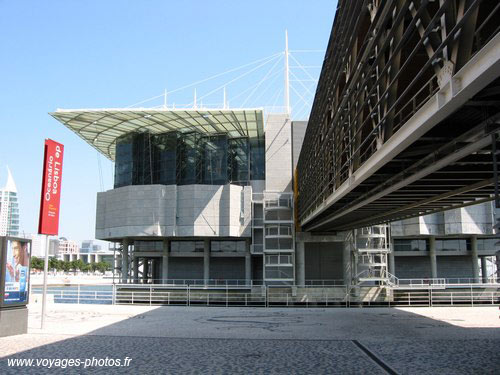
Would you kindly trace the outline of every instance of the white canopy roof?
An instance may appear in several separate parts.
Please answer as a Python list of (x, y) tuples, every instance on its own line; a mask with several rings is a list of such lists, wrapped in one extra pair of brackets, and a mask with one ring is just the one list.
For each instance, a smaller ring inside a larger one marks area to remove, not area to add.
[(154, 134), (175, 131), (185, 132), (194, 131), (207, 134), (226, 134), (230, 137), (262, 137), (264, 132), (263, 127), (263, 109), (167, 109), (131, 108), (112, 108), (110, 109), (58, 109), (50, 114), (100, 152), (111, 160), (115, 159), (115, 147), (116, 139), (125, 134), (135, 131), (139, 132), (148, 131)]

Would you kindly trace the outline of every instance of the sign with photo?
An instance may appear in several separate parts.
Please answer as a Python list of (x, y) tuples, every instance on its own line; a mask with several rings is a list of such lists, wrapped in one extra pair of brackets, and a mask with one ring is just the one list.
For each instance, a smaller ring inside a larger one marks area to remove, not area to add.
[(3, 260), (4, 264), (2, 268), (4, 272), (3, 305), (22, 304), (28, 303), (29, 287), (30, 257), (31, 250), (30, 247), (31, 243), (20, 239), (4, 238), (4, 253)]

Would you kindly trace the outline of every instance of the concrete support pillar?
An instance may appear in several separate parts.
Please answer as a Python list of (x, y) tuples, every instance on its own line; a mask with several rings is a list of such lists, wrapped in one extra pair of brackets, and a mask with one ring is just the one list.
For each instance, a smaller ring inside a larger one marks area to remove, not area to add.
[(473, 274), (474, 282), (478, 282), (479, 276), (479, 267), (478, 260), (479, 262), (478, 255), (477, 241), (477, 237), (478, 236), (475, 235), (471, 236), (471, 254), (472, 270)]
[(122, 244), (122, 249), (123, 247), (122, 254), (122, 283), (127, 283), (128, 279), (128, 254), (129, 240), (127, 239), (123, 239)]
[(488, 283), (488, 279), (487, 264), (487, 257), (484, 256), (480, 258), (481, 262), (481, 270), (482, 282), (484, 283)]
[(390, 248), (390, 252), (388, 255), (388, 260), (389, 264), (388, 265), (389, 269), (389, 273), (395, 276), (396, 276), (395, 263), (394, 243), (394, 242), (391, 238)]
[(500, 252), (497, 252), (495, 257), (496, 257), (497, 274), (497, 279), (500, 279)]
[(162, 267), (162, 274), (161, 279), (162, 277), (162, 283), (167, 283), (168, 278), (168, 274), (169, 254), (169, 240), (165, 239), (164, 241), (163, 239), (163, 246)]
[(299, 241), (296, 244), (296, 285), (303, 286), (305, 285), (305, 242)]
[(150, 258), (151, 276), (151, 283), (153, 284), (158, 282), (157, 278), (158, 279), (159, 278), (157, 274), (157, 262), (156, 258), (152, 258), (151, 260)]
[(147, 258), (143, 258), (143, 282), (145, 285), (148, 281), (149, 265), (149, 259)]
[(139, 258), (135, 256), (134, 255), (133, 262), (133, 279), (135, 284), (139, 283)]
[(344, 242), (343, 253), (342, 263), (343, 265), (343, 276), (344, 284), (348, 286), (352, 285), (351, 284), (352, 274), (351, 249), (351, 244), (349, 240), (348, 240)]
[(246, 239), (245, 244), (245, 281), (246, 285), (251, 285), (252, 279), (252, 260), (250, 250), (250, 239)]
[(433, 278), (437, 278), (438, 276), (437, 271), (437, 267), (436, 246), (436, 242), (435, 244), (436, 239), (435, 236), (431, 236), (430, 238), (429, 236), (429, 253), (431, 269), (431, 277)]
[(204, 281), (206, 286), (209, 282), (210, 274), (209, 269), (210, 271), (210, 239), (205, 239), (204, 242)]

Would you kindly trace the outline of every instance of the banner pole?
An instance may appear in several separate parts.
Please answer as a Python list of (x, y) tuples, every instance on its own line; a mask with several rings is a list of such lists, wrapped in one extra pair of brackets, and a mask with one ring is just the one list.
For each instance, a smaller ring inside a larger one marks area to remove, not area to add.
[(41, 328), (43, 331), (45, 324), (46, 307), (47, 287), (48, 270), (49, 250), (48, 242), (49, 236), (47, 235), (42, 235), (45, 237), (42, 241), (42, 244), (44, 244), (45, 250), (44, 271), (43, 284), (42, 305), (41, 320)]

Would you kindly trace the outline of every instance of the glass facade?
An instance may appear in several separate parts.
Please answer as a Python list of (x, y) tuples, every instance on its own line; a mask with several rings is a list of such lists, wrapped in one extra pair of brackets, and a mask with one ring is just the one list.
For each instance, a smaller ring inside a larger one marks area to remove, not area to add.
[(191, 132), (183, 133), (174, 131), (160, 134), (142, 133), (130, 133), (117, 139), (116, 144), (115, 177), (115, 188), (131, 185), (139, 185), (158, 184), (169, 185), (176, 184), (180, 185), (195, 184), (221, 185), (229, 183), (240, 185), (248, 185), (250, 180), (265, 180), (264, 139), (250, 139), (245, 137), (229, 138), (226, 133), (208, 136), (197, 132)]

